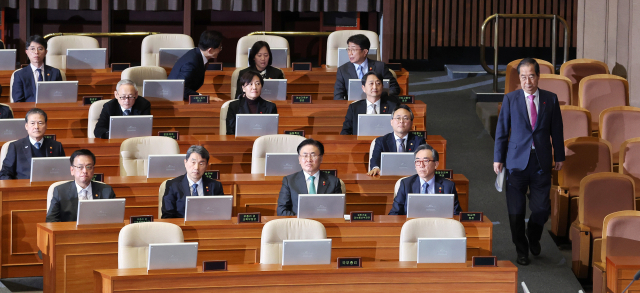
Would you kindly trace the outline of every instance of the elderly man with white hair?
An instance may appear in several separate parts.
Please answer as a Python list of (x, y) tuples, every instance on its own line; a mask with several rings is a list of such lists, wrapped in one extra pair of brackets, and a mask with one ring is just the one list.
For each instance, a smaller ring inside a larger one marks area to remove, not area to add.
[(142, 97), (138, 97), (138, 93), (136, 85), (134, 82), (128, 79), (123, 79), (117, 83), (116, 90), (114, 94), (116, 98), (104, 104), (104, 105), (97, 123), (94, 130), (94, 134), (96, 138), (109, 138), (109, 132), (110, 116), (116, 116), (141, 115), (151, 115), (150, 112), (151, 105), (149, 101)]

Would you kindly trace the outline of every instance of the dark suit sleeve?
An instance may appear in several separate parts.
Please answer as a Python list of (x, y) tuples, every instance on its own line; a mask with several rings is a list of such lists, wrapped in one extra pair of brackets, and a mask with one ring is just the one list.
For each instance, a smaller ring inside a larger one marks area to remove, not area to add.
[(554, 100), (554, 104), (552, 112), (551, 131), (551, 135), (553, 147), (554, 155), (554, 162), (564, 162), (565, 160), (564, 138), (563, 133), (563, 123), (558, 101), (557, 96), (554, 95), (553, 100)]
[(389, 68), (385, 64), (383, 68), (383, 78), (385, 79), (389, 79), (389, 95), (394, 96), (396, 96), (400, 94), (400, 88), (398, 83), (396, 79), (391, 72)]
[[(458, 215), (462, 210), (460, 204), (458, 200), (458, 195), (456, 187), (454, 182), (450, 181), (452, 186), (452, 190), (451, 191), (453, 195), (454, 193), (454, 215)], [(443, 179), (446, 180), (448, 179)]]
[[(231, 100), (235, 99), (239, 99), (239, 97), (237, 97), (243, 93), (242, 89), (242, 85), (240, 79), (240, 73), (237, 80), (236, 91), (235, 93), (231, 93), (234, 95), (231, 98)], [(242, 72), (243, 71), (239, 72), (242, 73)]]
[(352, 135), (353, 133), (353, 123), (355, 108), (354, 104), (353, 103), (349, 105), (346, 116), (345, 115), (345, 120), (343, 123), (343, 127), (340, 133), (342, 135)]
[(191, 80), (197, 78), (193, 75), (196, 75), (195, 66), (189, 62), (187, 62), (181, 67), (179, 72), (176, 78), (174, 79), (181, 79), (185, 80), (184, 95), (184, 99), (188, 99), (189, 95), (198, 95), (197, 89), (191, 89), (186, 86), (187, 84), (186, 80)]
[(336, 81), (334, 87), (334, 100), (344, 100), (347, 95), (347, 89), (346, 91), (345, 81), (342, 72), (339, 67), (337, 71)]
[(112, 187), (108, 186), (104, 189), (107, 189), (108, 194), (107, 197), (108, 199), (112, 199), (116, 197), (115, 193), (114, 192)]
[(14, 102), (23, 102), (27, 99), (26, 98), (24, 91), (24, 86), (25, 88), (24, 82), (20, 73), (22, 71), (18, 71), (14, 73), (14, 79), (12, 89), (12, 97)]
[(60, 152), (59, 156), (63, 157), (65, 156), (65, 152), (63, 147), (61, 143), (59, 143), (60, 148)]
[[(14, 118), (13, 114), (10, 107), (6, 106), (2, 106), (1, 113), (1, 119), (10, 119)], [(0, 93), (1, 95), (1, 90)]]
[(495, 135), (494, 154), (494, 162), (506, 163), (506, 158), (508, 142), (510, 127), (510, 103), (509, 96), (505, 95), (503, 99), (502, 106), (499, 115), (497, 123)]
[(240, 103), (239, 101), (237, 102), (231, 102), (228, 109), (227, 113), (226, 122), (226, 128), (227, 126), (226, 133), (228, 135), (234, 135), (235, 133), (236, 119), (237, 110), (234, 104), (235, 103)]
[(178, 193), (177, 188), (179, 184), (178, 183), (174, 184), (167, 180), (167, 185), (165, 189), (165, 192), (163, 196), (163, 204), (161, 209), (162, 213), (161, 218), (179, 218), (180, 216), (177, 211), (176, 204)]
[(15, 145), (15, 141), (14, 143), (10, 143), (8, 148), (7, 153), (2, 165), (2, 169), (0, 171), (0, 180), (16, 179), (17, 174), (16, 170), (17, 158), (17, 153)]
[(279, 194), (277, 212), (277, 216), (296, 216), (292, 209), (293, 204), (292, 204), (290, 188), (286, 175), (283, 179), (282, 186)]
[(61, 221), (60, 216), (60, 206), (59, 189), (57, 186), (53, 191), (53, 195), (51, 201), (50, 207), (48, 212), (47, 213), (46, 218), (46, 222), (59, 222)]
[(145, 100), (143, 104), (142, 102), (142, 108), (139, 110), (141, 111), (141, 115), (151, 115), (151, 111), (150, 113), (151, 107), (151, 103), (149, 101)]
[(271, 103), (272, 105), (271, 109), (270, 114), (278, 114), (277, 109), (277, 105), (275, 103)]
[(277, 77), (275, 78), (278, 79), (285, 79), (285, 78), (284, 74), (282, 70), (278, 68), (276, 68), (278, 73)]
[(376, 167), (380, 168), (381, 153), (383, 150), (383, 140), (384, 136), (376, 138), (373, 153), (370, 162), (370, 170)]
[(221, 183), (218, 181), (214, 181), (214, 195), (224, 195), (223, 187)]
[(110, 119), (110, 114), (108, 108), (110, 106), (109, 103), (105, 103), (102, 109), (101, 113), (94, 129), (94, 136), (97, 138), (101, 138), (106, 139), (108, 138), (108, 134)]
[(393, 203), (392, 209), (390, 210), (389, 215), (405, 215), (406, 213), (405, 206), (407, 191), (405, 190), (405, 186), (404, 182), (401, 181), (401, 183), (398, 191)]
[(341, 179), (336, 178), (336, 185), (333, 191), (332, 190), (332, 194), (340, 194), (344, 193), (342, 191), (340, 180)]
[(62, 75), (59, 69), (55, 68), (54, 67), (54, 72), (56, 73), (53, 79), (55, 81), (62, 81)]

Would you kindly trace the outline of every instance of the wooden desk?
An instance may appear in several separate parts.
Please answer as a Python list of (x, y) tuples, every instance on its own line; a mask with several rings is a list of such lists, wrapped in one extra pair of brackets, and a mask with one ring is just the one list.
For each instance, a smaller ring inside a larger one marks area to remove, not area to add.
[[(117, 244), (120, 228), (76, 228), (75, 223), (38, 223), (38, 246), (43, 252), (44, 264), (44, 292), (88, 292), (91, 287), (91, 271), (97, 269), (106, 269), (117, 268)], [(185, 225), (183, 219), (168, 219), (159, 221), (175, 223), (183, 229), (185, 241), (199, 242), (198, 264), (205, 260), (223, 259), (232, 264), (247, 264), (260, 263), (260, 241), (262, 228), (267, 221), (284, 217), (263, 217), (263, 223), (249, 224), (238, 224), (235, 218), (231, 221), (213, 221)], [(340, 219), (318, 219), (326, 228), (328, 238), (332, 238), (332, 258), (351, 256), (361, 256), (364, 261), (397, 261), (399, 254), (400, 229), (406, 220), (406, 216), (375, 216), (374, 222), (351, 223)], [(467, 253), (468, 259), (475, 255), (492, 255), (492, 222), (486, 217), (484, 222), (478, 223), (463, 222), (467, 236)]]
[[(606, 276), (607, 280), (606, 284), (607, 292), (620, 293), (629, 285), (640, 268), (640, 257), (629, 257), (611, 256), (606, 258)], [(640, 283), (634, 283), (628, 290), (628, 292), (640, 292)]]
[(399, 290), (405, 292), (517, 292), (517, 268), (510, 261), (499, 261), (497, 267), (472, 268), (470, 264), (446, 264), (418, 265), (414, 262), (363, 262), (363, 268), (337, 269), (335, 263), (328, 265), (289, 266), (255, 264), (251, 265), (229, 265), (227, 271), (155, 274), (148, 274), (146, 268), (138, 269), (111, 269), (94, 271), (95, 287), (93, 291), (99, 293), (134, 291), (138, 293), (157, 292), (232, 292), (394, 292)]

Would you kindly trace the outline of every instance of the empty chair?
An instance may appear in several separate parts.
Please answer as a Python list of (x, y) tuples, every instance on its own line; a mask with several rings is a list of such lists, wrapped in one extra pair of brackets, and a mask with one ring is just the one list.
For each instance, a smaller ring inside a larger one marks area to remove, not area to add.
[(143, 90), (144, 80), (163, 80), (167, 79), (167, 73), (165, 69), (161, 67), (157, 66), (137, 66), (125, 69), (121, 74), (121, 79), (128, 79), (133, 81), (136, 85), (138, 92), (138, 96), (143, 96)]
[(560, 70), (560, 75), (567, 77), (571, 81), (572, 85), (572, 97), (573, 99), (571, 105), (578, 105), (578, 94), (579, 86), (580, 82), (584, 77), (597, 74), (609, 74), (609, 70), (607, 65), (603, 62), (597, 60), (589, 59), (576, 59), (565, 62), (561, 67)]
[(148, 165), (148, 155), (175, 155), (180, 153), (179, 145), (175, 139), (169, 137), (153, 136), (148, 136), (146, 137), (140, 137), (130, 138), (123, 141), (120, 148), (120, 176), (146, 176)]
[(418, 238), (455, 238), (466, 237), (465, 228), (459, 221), (453, 219), (437, 218), (419, 218), (409, 220), (403, 224), (400, 237), (399, 257), (399, 261), (417, 261), (417, 250)]
[(297, 153), (297, 148), (300, 143), (305, 140), (305, 137), (294, 135), (277, 134), (275, 135), (267, 135), (257, 138), (254, 142), (252, 152), (251, 174), (264, 174), (266, 153)]
[(118, 245), (118, 269), (137, 268), (147, 268), (149, 244), (172, 243), (179, 243), (184, 242), (183, 232), (180, 227), (172, 223), (156, 222), (146, 222), (126, 225), (121, 230), (119, 234)]
[(141, 66), (158, 66), (159, 62), (159, 49), (164, 48), (194, 48), (194, 44), (193, 40), (189, 35), (181, 34), (156, 34), (154, 35), (150, 35), (144, 38), (141, 45)]
[[(520, 85), (520, 79), (518, 75), (517, 66), (524, 59), (517, 59), (508, 63), (506, 68), (505, 87), (505, 94), (521, 88)], [(554, 74), (555, 72), (551, 63), (541, 59), (534, 58), (539, 65), (540, 69), (540, 74)], [(553, 92), (552, 90), (539, 86), (542, 88)]]
[(326, 231), (324, 226), (318, 221), (307, 219), (288, 218), (284, 219), (278, 219), (267, 222), (262, 229), (260, 255), (260, 264), (281, 264), (282, 260), (283, 240), (303, 240), (326, 239)]
[(343, 30), (339, 31), (336, 31), (330, 34), (327, 40), (327, 45), (326, 64), (327, 68), (337, 67), (338, 63), (338, 48), (347, 48), (347, 40), (350, 36), (358, 34), (362, 34), (366, 36), (369, 40), (371, 45), (370, 48), (377, 48), (377, 56), (376, 61), (380, 61), (380, 48), (379, 37), (375, 32), (366, 30)]
[(67, 49), (90, 49), (101, 48), (98, 42), (95, 38), (86, 36), (57, 36), (50, 38), (47, 42), (47, 53), (45, 61), (46, 65), (48, 65), (59, 69), (62, 71), (66, 70), (66, 61)]
[(560, 107), (563, 123), (563, 134), (565, 140), (576, 137), (587, 137), (591, 136), (592, 131), (591, 126), (591, 115), (588, 110), (579, 107), (577, 106), (565, 105)]
[(572, 92), (571, 83), (569, 79), (563, 76), (552, 74), (541, 74), (538, 84), (539, 88), (552, 92), (556, 94), (560, 105), (571, 105), (572, 97)]
[[(237, 44), (236, 51), (236, 63), (235, 67), (239, 68), (243, 68), (248, 66), (248, 52), (255, 42), (260, 41), (264, 41), (268, 43), (271, 49), (278, 48), (284, 48), (289, 49), (289, 45), (288, 41), (284, 38), (279, 36), (265, 35), (252, 35), (248, 36), (245, 36), (239, 39)], [(290, 52), (288, 49), (287, 54), (287, 68), (291, 67), (290, 56)]]
[(619, 155), (619, 167), (618, 172), (629, 176), (634, 180), (636, 188), (636, 194), (640, 196), (640, 137), (639, 137), (629, 139), (621, 144)]
[(590, 75), (582, 79), (580, 83), (579, 98), (579, 106), (589, 111), (592, 115), (592, 129), (596, 131), (600, 130), (598, 125), (600, 114), (603, 110), (613, 107), (620, 106), (629, 106), (629, 88), (627, 80), (618, 76), (606, 74)]
[(619, 106), (606, 109), (600, 114), (599, 124), (600, 126), (599, 136), (611, 143), (612, 149), (612, 156), (613, 164), (616, 165), (619, 163), (619, 153), (621, 145), (627, 140), (633, 138), (640, 137), (640, 108), (625, 106)]
[(88, 138), (95, 138), (94, 130), (99, 118), (105, 103), (109, 102), (111, 100), (109, 99), (107, 100), (100, 100), (95, 102), (90, 106), (88, 116), (87, 134)]

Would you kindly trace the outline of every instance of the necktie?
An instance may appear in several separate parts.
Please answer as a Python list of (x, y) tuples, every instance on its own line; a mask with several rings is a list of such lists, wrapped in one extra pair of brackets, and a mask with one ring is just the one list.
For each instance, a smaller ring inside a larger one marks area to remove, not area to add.
[(372, 114), (378, 114), (376, 110), (376, 104), (372, 104), (372, 109), (373, 107)]
[(396, 140), (399, 142), (399, 149), (398, 147), (397, 152), (404, 152), (405, 148), (404, 141), (405, 140), (400, 138)]
[(197, 187), (199, 185), (194, 183), (192, 186), (192, 192), (191, 196), (198, 196)]
[(36, 69), (37, 75), (38, 73), (38, 77), (37, 81), (41, 81), (39, 82), (43, 81), (43, 78), (41, 69)]
[(534, 101), (535, 96), (534, 95), (530, 95), (526, 98), (528, 98), (530, 104), (531, 120), (531, 126), (532, 130), (534, 129), (536, 124), (537, 118), (537, 112), (536, 107)]
[(88, 196), (87, 195), (88, 191), (85, 189), (86, 190), (82, 190), (81, 200), (88, 200)]
[(360, 66), (355, 67), (357, 68), (357, 72), (359, 79), (362, 79), (363, 75), (362, 71), (362, 67)]
[(131, 114), (131, 110), (128, 109), (124, 111), (124, 116), (127, 116)]
[(310, 176), (309, 179), (310, 179), (309, 194), (316, 194), (315, 182), (314, 181), (315, 177), (314, 176)]
[(426, 182), (422, 185), (421, 194), (426, 194), (427, 192), (427, 191), (429, 184)]
[(41, 146), (41, 143), (40, 142), (36, 142), (34, 145), (35, 148), (39, 150)]

